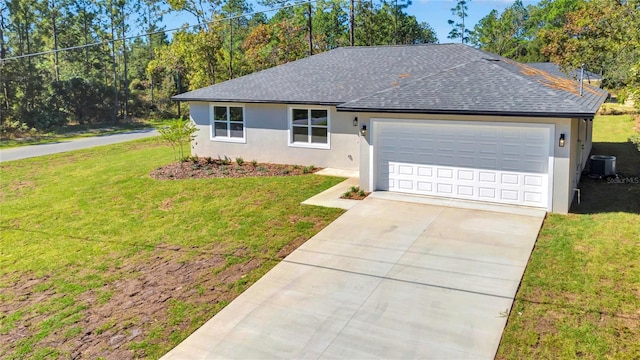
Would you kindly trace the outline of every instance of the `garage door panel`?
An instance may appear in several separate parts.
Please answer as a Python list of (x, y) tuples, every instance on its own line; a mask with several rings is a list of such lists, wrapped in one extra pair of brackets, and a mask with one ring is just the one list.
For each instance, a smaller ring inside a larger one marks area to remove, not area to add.
[(471, 170), (465, 170), (457, 170), (458, 174), (458, 179), (464, 181), (474, 181), (475, 177), (475, 171)]
[(497, 190), (494, 188), (479, 187), (478, 190), (478, 195), (481, 200), (490, 201), (495, 201), (497, 198)]
[(518, 171), (521, 169), (522, 165), (521, 166), (521, 161), (518, 159), (508, 158), (506, 157), (502, 159), (502, 165), (501, 169), (503, 170), (512, 171)]
[(500, 195), (500, 199), (505, 201), (506, 202), (519, 202), (519, 195), (518, 191), (506, 189), (501, 189)]
[(522, 165), (522, 169), (528, 171), (526, 172), (539, 173), (543, 173), (547, 172), (548, 164), (548, 162), (545, 162), (537, 160), (525, 160)]
[(462, 185), (458, 185), (457, 188), (457, 195), (461, 196), (474, 197), (475, 194), (474, 187), (470, 186)]
[(536, 204), (542, 202), (542, 194), (538, 193), (528, 192), (524, 192), (524, 199), (525, 203), (531, 203)]
[(519, 144), (503, 144), (502, 149), (502, 154), (507, 155), (519, 156), (522, 152), (521, 148)]
[(489, 154), (494, 155), (498, 153), (498, 144), (495, 143), (481, 142), (479, 152), (482, 154)]
[(436, 183), (436, 194), (439, 195), (443, 195), (448, 196), (453, 195), (453, 185), (445, 183)]
[(483, 171), (478, 171), (478, 176), (480, 183), (490, 183), (494, 184), (497, 183), (497, 174), (493, 172)]
[(433, 175), (433, 167), (421, 166), (417, 165), (418, 171), (418, 175), (421, 177), (432, 177)]
[(503, 173), (500, 178), (500, 182), (505, 185), (514, 185), (518, 186), (520, 184), (519, 180), (520, 180), (519, 174), (507, 173)]
[(433, 182), (418, 181), (417, 184), (417, 189), (419, 192), (426, 193), (432, 193), (433, 191)]
[(439, 179), (444, 180), (448, 180), (453, 179), (453, 177), (454, 169), (448, 168), (437, 168), (436, 173), (437, 174), (436, 178)]
[(498, 169), (498, 161), (496, 158), (480, 157), (477, 162), (478, 166), (477, 165), (478, 168), (487, 169)]
[(458, 158), (459, 158), (458, 165), (462, 167), (475, 167), (475, 157), (462, 155), (459, 155)]
[(543, 180), (541, 176), (524, 175), (524, 184), (527, 186), (541, 187), (543, 185), (542, 180)]
[(414, 171), (414, 166), (408, 165), (399, 165), (398, 168), (398, 174), (401, 175), (413, 175)]
[[(549, 180), (548, 172), (550, 127), (520, 127), (516, 125), (470, 125), (458, 123), (449, 124), (415, 121), (400, 124), (401, 132), (407, 136), (398, 136), (398, 124), (390, 122), (376, 123), (374, 129), (379, 133), (375, 143), (378, 168), (377, 189), (384, 190), (512, 204), (526, 205), (547, 208)], [(427, 143), (423, 139), (438, 139)]]

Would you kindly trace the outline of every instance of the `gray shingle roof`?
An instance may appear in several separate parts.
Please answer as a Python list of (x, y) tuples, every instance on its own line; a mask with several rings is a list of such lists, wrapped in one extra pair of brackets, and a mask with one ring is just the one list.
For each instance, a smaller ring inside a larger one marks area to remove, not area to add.
[(569, 117), (593, 115), (606, 96), (606, 92), (586, 86), (583, 97), (576, 94), (579, 84), (564, 77), (557, 76), (460, 44), (429, 45), (408, 46), (350, 47), (337, 49), (214, 85), (175, 96), (174, 100), (189, 101), (250, 102), (259, 103), (297, 103), (335, 105), (339, 111), (372, 111), (428, 113), (454, 113), (511, 115), (564, 116)]
[[(564, 76), (577, 81), (580, 76), (580, 70), (574, 70), (566, 73), (561, 69), (560, 65), (550, 62), (534, 62), (530, 63), (526, 63), (526, 65), (533, 67), (537, 69), (545, 71), (558, 76)], [(598, 81), (602, 80), (602, 76), (587, 70), (584, 70), (584, 79), (587, 81), (594, 80)]]

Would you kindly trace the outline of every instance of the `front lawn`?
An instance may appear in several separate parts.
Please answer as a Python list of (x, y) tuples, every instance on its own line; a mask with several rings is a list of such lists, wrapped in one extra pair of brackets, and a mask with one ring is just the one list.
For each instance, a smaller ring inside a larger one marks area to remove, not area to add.
[(581, 181), (582, 204), (573, 203), (571, 214), (565, 216), (552, 214), (547, 216), (523, 278), (500, 345), (497, 359), (554, 359), (561, 358), (614, 359), (640, 359), (640, 153), (628, 140), (633, 133), (633, 121), (630, 115), (615, 116), (598, 116), (594, 121), (594, 146), (592, 154), (613, 155), (617, 157), (618, 179), (592, 179), (584, 175)]
[(340, 210), (300, 205), (301, 201), (343, 180), (315, 175), (224, 179), (156, 180), (148, 176), (152, 170), (174, 161), (172, 150), (150, 139), (45, 157), (2, 163), (0, 170), (0, 358), (158, 358), (196, 329), (293, 250), (341, 214)]

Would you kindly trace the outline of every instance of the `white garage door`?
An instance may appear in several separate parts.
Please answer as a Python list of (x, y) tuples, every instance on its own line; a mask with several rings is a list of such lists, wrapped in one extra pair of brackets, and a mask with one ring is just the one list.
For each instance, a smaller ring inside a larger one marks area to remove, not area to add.
[(550, 141), (553, 125), (544, 124), (486, 123), (384, 120), (375, 120), (373, 129), (375, 138), (374, 144), (377, 174), (376, 179), (376, 190), (383, 190), (444, 197), (547, 208), (550, 203), (550, 155), (552, 148)]

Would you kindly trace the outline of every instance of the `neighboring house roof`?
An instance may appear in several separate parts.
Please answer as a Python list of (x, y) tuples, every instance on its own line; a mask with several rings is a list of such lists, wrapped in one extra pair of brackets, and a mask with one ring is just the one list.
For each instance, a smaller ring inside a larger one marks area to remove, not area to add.
[[(563, 71), (560, 65), (550, 62), (534, 62), (530, 63), (526, 63), (526, 65), (533, 67), (537, 69), (542, 70), (557, 76), (563, 76), (577, 81), (580, 77), (580, 69), (578, 69), (568, 72)], [(591, 80), (598, 81), (602, 81), (602, 76), (592, 72), (585, 69), (584, 74), (584, 80), (591, 81)]]
[(564, 77), (544, 72), (513, 61), (460, 44), (431, 44), (425, 45), (358, 47), (340, 48), (200, 89), (174, 96), (173, 100), (194, 101), (335, 105), (339, 111), (357, 111), (415, 113), (449, 113), (573, 117), (593, 116), (608, 94), (603, 90), (585, 85), (583, 96), (579, 96), (579, 84)]

